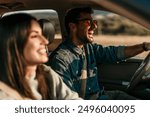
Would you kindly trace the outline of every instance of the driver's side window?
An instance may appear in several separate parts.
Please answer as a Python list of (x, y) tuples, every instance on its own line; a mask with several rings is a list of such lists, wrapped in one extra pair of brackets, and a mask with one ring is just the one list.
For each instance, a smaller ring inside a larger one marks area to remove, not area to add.
[[(94, 20), (95, 18), (98, 22), (98, 27), (95, 32), (95, 42), (104, 45), (102, 46), (115, 45), (132, 45), (144, 42), (150, 42), (150, 30), (149, 30), (142, 26), (126, 18), (116, 14), (109, 12), (97, 10), (94, 10)], [(141, 54), (140, 54), (134, 57), (139, 59), (142, 58), (143, 60), (148, 53), (149, 52), (145, 52)]]

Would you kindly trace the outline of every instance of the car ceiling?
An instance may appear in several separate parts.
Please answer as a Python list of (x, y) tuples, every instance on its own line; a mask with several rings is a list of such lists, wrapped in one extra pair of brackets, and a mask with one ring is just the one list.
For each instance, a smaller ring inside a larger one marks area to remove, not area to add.
[(72, 7), (81, 6), (90, 6), (95, 9), (100, 9), (110, 11), (116, 13), (120, 15), (126, 16), (126, 17), (135, 21), (150, 29), (150, 10), (149, 6), (150, 4), (150, 0), (0, 0), (0, 13), (1, 15), (6, 12), (10, 11), (23, 10), (42, 9), (53, 9), (57, 11), (64, 11)]

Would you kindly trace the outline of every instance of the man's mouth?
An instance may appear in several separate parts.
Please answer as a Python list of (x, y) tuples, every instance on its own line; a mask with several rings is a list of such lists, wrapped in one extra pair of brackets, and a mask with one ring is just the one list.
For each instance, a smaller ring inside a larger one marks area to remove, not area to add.
[(95, 33), (92, 32), (88, 32), (89, 37), (92, 38), (93, 38), (93, 34)]
[(91, 42), (93, 42), (94, 39), (93, 34), (94, 36), (94, 31), (90, 30), (89, 32), (88, 30), (88, 36)]
[(93, 35), (94, 33), (95, 32), (91, 31), (87, 33), (90, 35)]

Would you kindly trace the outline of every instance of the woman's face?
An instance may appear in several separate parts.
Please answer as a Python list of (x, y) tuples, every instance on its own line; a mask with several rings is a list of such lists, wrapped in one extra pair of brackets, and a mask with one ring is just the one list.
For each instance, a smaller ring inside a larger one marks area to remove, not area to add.
[(28, 38), (23, 51), (23, 55), (25, 59), (26, 65), (36, 65), (47, 62), (48, 60), (48, 54), (46, 52), (46, 47), (48, 43), (48, 41), (42, 34), (42, 28), (41, 30), (40, 26), (37, 21), (32, 20), (31, 25), (31, 29), (30, 29)]

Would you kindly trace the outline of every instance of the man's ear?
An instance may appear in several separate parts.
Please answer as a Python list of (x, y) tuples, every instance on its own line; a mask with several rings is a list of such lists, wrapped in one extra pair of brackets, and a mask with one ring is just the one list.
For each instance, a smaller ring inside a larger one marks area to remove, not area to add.
[(74, 32), (76, 29), (76, 24), (74, 23), (69, 23), (70, 31)]

